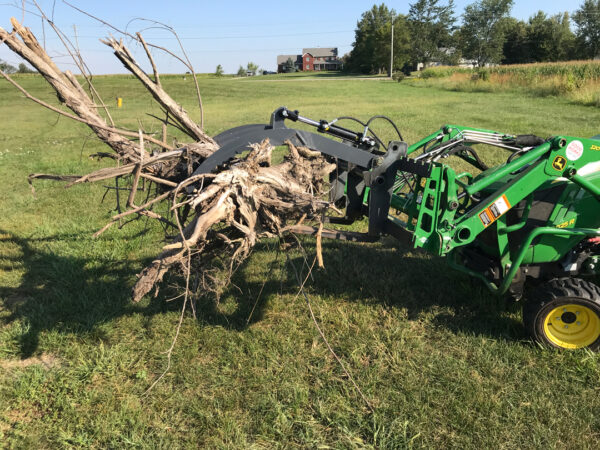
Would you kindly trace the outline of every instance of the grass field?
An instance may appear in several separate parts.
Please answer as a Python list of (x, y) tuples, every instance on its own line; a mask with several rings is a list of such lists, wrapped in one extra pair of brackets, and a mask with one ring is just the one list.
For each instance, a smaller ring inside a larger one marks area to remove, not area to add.
[[(300, 297), (291, 267), (272, 263), (277, 254), (271, 242), (262, 244), (236, 276), (236, 286), (218, 304), (198, 304), (198, 319), (185, 317), (169, 374), (146, 396), (141, 395), (163, 370), (179, 314), (180, 301), (166, 302), (170, 290), (134, 306), (128, 294), (138, 272), (152, 257), (161, 243), (161, 228), (139, 220), (120, 230), (112, 229), (96, 240), (90, 236), (108, 220), (116, 202), (112, 192), (100, 203), (105, 190), (101, 184), (65, 188), (52, 182), (36, 182), (37, 195), (32, 197), (25, 177), (32, 172), (83, 173), (99, 167), (86, 156), (103, 148), (84, 127), (40, 109), (0, 81), (0, 178), (2, 182), (0, 225), (0, 448), (101, 448), (274, 448), (597, 448), (600, 435), (600, 357), (585, 351), (565, 353), (538, 348), (523, 334), (519, 306), (495, 299), (482, 286), (450, 270), (443, 261), (416, 253), (387, 239), (378, 244), (324, 243), (325, 270), (315, 272), (308, 289), (314, 310), (330, 341), (376, 410), (371, 415), (321, 341)], [(600, 110), (559, 98), (537, 98), (516, 93), (455, 92), (385, 81), (293, 79), (286, 83), (268, 82), (263, 81), (202, 78), (207, 128), (211, 135), (236, 125), (267, 121), (272, 110), (283, 104), (313, 118), (386, 114), (396, 120), (410, 143), (448, 123), (544, 136), (562, 134), (586, 137), (600, 133)], [(136, 129), (138, 116), (149, 130), (153, 121), (143, 114), (159, 112), (132, 77), (98, 77), (98, 87), (106, 99), (124, 97), (124, 108), (112, 111), (120, 122)], [(164, 77), (162, 84), (196, 116), (191, 78)], [(49, 89), (35, 76), (19, 78), (34, 95), (52, 100)], [(266, 286), (251, 321), (246, 320), (264, 281)], [(296, 251), (288, 256), (298, 265), (303, 259)], [(308, 238), (303, 244), (310, 254), (315, 248)], [(392, 138), (390, 129), (381, 129), (381, 135)]]

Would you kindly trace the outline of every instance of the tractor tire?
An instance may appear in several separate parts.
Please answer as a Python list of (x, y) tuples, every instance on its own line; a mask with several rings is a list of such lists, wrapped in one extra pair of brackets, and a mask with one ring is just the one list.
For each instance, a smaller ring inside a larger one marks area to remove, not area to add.
[(523, 318), (524, 326), (534, 340), (544, 345), (562, 349), (571, 350), (585, 348), (595, 351), (600, 350), (600, 288), (594, 284), (585, 280), (574, 278), (563, 278), (552, 280), (539, 287), (531, 299), (526, 302), (523, 308)]

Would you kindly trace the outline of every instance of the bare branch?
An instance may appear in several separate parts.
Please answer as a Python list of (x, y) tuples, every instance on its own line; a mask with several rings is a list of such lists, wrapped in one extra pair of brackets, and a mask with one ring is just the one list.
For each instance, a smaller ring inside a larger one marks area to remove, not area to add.
[[(84, 92), (74, 78), (65, 75), (48, 56), (29, 29), (21, 26), (13, 17), (11, 21), (16, 33), (21, 37), (22, 41), (18, 39), (14, 33), (9, 33), (0, 27), (0, 37), (12, 51), (18, 54), (35, 67), (38, 71), (51, 85), (56, 91), (60, 101), (65, 104), (93, 130), (99, 138), (110, 146), (119, 154), (132, 159), (136, 159), (139, 152), (136, 144), (118, 133), (111, 132), (105, 121), (97, 112), (92, 101)], [(2, 75), (7, 78), (6, 74)]]
[(162, 88), (159, 84), (150, 79), (146, 73), (141, 68), (122, 41), (118, 41), (113, 38), (100, 41), (113, 49), (115, 55), (132, 74), (134, 74), (152, 95), (158, 103), (166, 109), (169, 113), (183, 128), (187, 135), (199, 141), (214, 144), (216, 149), (216, 144), (188, 115), (181, 105), (174, 101)]
[[(183, 46), (179, 37), (172, 27), (169, 26), (160, 22), (142, 18), (137, 18), (133, 20), (139, 20), (148, 21), (160, 25), (172, 33), (177, 40), (181, 50), (184, 55), (185, 60), (180, 57), (168, 49), (164, 47), (152, 44), (148, 44), (148, 46), (158, 49), (168, 54), (182, 63), (191, 73), (194, 79), (197, 98), (201, 115), (201, 122), (200, 127), (204, 130), (204, 114), (203, 105), (196, 73)], [(65, 0), (62, 0), (65, 4), (85, 15), (111, 28), (121, 34), (129, 37), (135, 40), (138, 40), (135, 35), (119, 29), (107, 22), (73, 5)]]
[[(91, 124), (88, 120), (68, 113), (33, 96), (26, 90), (12, 79), (8, 74), (0, 70), (0, 76), (4, 77), (4, 78), (21, 92), (22, 92), (25, 97), (52, 111), (78, 122), (86, 124), (95, 131), (95, 129), (101, 129), (114, 134), (118, 134), (124, 136), (138, 137), (138, 133), (133, 132), (126, 130), (96, 123)], [(170, 151), (175, 150), (171, 146), (150, 136), (144, 135), (145, 139)], [(68, 78), (73, 76), (68, 72)]]
[(161, 84), (158, 70), (155, 63), (151, 53), (146, 42), (142, 36), (140, 32), (136, 33), (136, 34), (139, 40), (142, 44), (152, 67), (155, 79), (155, 83), (160, 87), (162, 87)]

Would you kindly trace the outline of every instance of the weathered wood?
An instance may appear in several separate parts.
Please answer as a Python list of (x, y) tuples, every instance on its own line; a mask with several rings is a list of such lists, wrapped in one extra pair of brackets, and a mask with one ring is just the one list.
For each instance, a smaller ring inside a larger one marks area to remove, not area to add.
[[(106, 143), (118, 153), (131, 158), (137, 158), (139, 151), (135, 143), (118, 133), (113, 132), (104, 119), (98, 114), (93, 102), (81, 87), (75, 78), (64, 74), (49, 57), (28, 28), (22, 27), (16, 19), (12, 17), (11, 21), (15, 33), (9, 33), (0, 27), (0, 37), (11, 50), (19, 55), (33, 65), (55, 90), (60, 100), (89, 126), (102, 141)], [(17, 39), (19, 35), (22, 40)]]
[[(155, 260), (141, 272), (132, 292), (133, 301), (137, 301), (156, 288), (169, 270), (183, 266), (189, 277), (190, 270), (205, 274), (213, 273), (218, 266), (224, 270), (222, 284), (227, 282), (236, 265), (241, 263), (260, 239), (280, 235), (288, 230), (290, 225), (310, 220), (318, 222), (331, 205), (322, 199), (326, 187), (324, 179), (336, 168), (316, 152), (288, 143), (289, 153), (279, 165), (272, 166), (272, 147), (268, 140), (251, 145), (251, 151), (244, 157), (224, 164), (217, 174), (192, 175), (194, 169), (218, 149), (217, 145), (163, 89), (157, 67), (143, 38), (138, 35), (152, 66), (154, 80), (141, 69), (122, 42), (111, 38), (103, 42), (112, 48), (116, 56), (146, 88), (166, 112), (167, 118), (161, 121), (163, 125), (161, 141), (140, 131), (136, 133), (110, 125), (99, 115), (97, 107), (71, 72), (62, 72), (51, 60), (29, 30), (13, 19), (14, 33), (8, 33), (0, 28), (0, 38), (14, 51), (31, 63), (56, 91), (58, 97), (74, 114), (35, 98), (6, 74), (1, 74), (27, 97), (51, 110), (87, 125), (115, 151), (117, 166), (104, 168), (85, 175), (64, 175), (32, 174), (29, 180), (48, 179), (68, 182), (67, 186), (109, 179), (126, 180), (126, 186), (116, 188), (129, 191), (125, 211), (121, 211), (93, 236), (98, 236), (127, 216), (142, 215), (162, 222), (179, 231), (177, 237), (165, 246)], [(168, 124), (183, 130), (195, 141), (174, 149), (165, 144)], [(140, 178), (155, 183), (149, 198), (140, 207), (134, 202)], [(175, 222), (153, 210), (160, 202), (172, 201), (166, 213), (174, 216)], [(216, 291), (216, 278), (207, 274), (201, 287), (206, 292)], [(156, 145), (163, 152), (150, 154), (144, 143)], [(320, 266), (322, 262), (320, 241), (323, 231), (321, 226), (317, 232)]]
[(163, 89), (158, 78), (154, 81), (142, 70), (122, 41), (118, 41), (113, 38), (100, 41), (113, 49), (115, 55), (132, 74), (134, 74), (153, 96), (157, 102), (163, 106), (169, 113), (182, 127), (187, 134), (195, 140), (207, 143), (213, 143), (217, 147), (216, 143), (192, 120), (182, 106), (172, 99)]
[[(139, 301), (159, 283), (170, 267), (183, 263), (187, 250), (200, 250), (193, 259), (197, 269), (201, 271), (209, 268), (213, 259), (222, 255), (223, 245), (214, 247), (215, 239), (208, 234), (216, 226), (229, 225), (233, 231), (226, 235), (226, 244), (235, 248), (232, 252), (232, 265), (245, 259), (260, 238), (280, 234), (286, 227), (289, 221), (296, 223), (308, 217), (318, 220), (329, 207), (329, 203), (318, 198), (324, 191), (324, 177), (336, 168), (317, 155), (303, 156), (309, 154), (303, 149), (290, 146), (290, 154), (282, 164), (275, 166), (270, 165), (273, 146), (266, 140), (259, 145), (254, 145), (252, 151), (241, 161), (221, 172), (211, 179), (209, 186), (191, 195), (190, 203), (197, 215), (174, 242), (163, 247), (161, 255), (140, 274), (132, 293), (134, 301)], [(298, 183), (297, 179), (309, 179), (311, 186), (304, 186)]]

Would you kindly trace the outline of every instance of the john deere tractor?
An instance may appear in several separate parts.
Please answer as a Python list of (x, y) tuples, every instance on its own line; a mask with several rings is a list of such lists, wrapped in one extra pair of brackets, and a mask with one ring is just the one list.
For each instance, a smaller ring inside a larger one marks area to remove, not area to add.
[[(222, 148), (198, 167), (196, 174), (209, 172), (247, 148), (248, 144), (269, 138), (273, 145), (281, 145), (286, 139), (320, 152), (337, 164), (337, 170), (332, 177), (331, 201), (346, 211), (344, 217), (328, 217), (331, 224), (348, 225), (365, 217), (368, 222), (368, 233), (323, 230), (321, 236), (354, 241), (376, 241), (384, 235), (391, 235), (414, 247), (446, 258), (450, 266), (480, 280), (496, 295), (522, 299), (526, 283), (536, 282), (534, 293), (523, 300), (523, 322), (533, 339), (543, 344), (563, 349), (600, 349), (600, 288), (593, 282), (600, 269), (600, 135), (590, 139), (560, 135), (547, 138), (530, 135), (513, 135), (490, 130), (448, 125), (410, 146), (404, 140), (397, 126), (386, 116), (376, 116), (365, 122), (349, 117), (332, 120), (312, 120), (282, 106), (274, 112), (268, 125), (249, 125), (228, 130), (215, 138)], [(371, 129), (376, 120), (387, 120), (398, 134), (398, 139), (385, 144)], [(506, 150), (506, 159), (490, 168), (485, 161), (499, 154), (498, 149)], [(357, 131), (339, 125), (341, 120), (352, 121), (361, 129)], [(303, 129), (287, 128), (286, 120), (306, 124)], [(313, 227), (301, 226), (295, 232), (316, 233)], [(471, 167), (459, 173), (453, 166)], [(306, 131), (310, 127), (319, 133)]]

